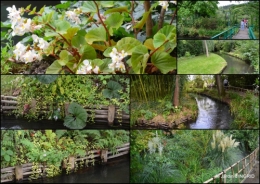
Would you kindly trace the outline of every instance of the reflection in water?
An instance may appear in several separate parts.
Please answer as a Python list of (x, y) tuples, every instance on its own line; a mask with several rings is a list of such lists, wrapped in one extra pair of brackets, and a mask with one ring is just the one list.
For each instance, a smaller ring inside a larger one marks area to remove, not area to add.
[(240, 59), (230, 56), (226, 54), (218, 54), (225, 59), (227, 63), (227, 67), (225, 69), (222, 74), (238, 74), (253, 73), (254, 71), (252, 67), (244, 61)]
[(199, 111), (198, 116), (196, 122), (194, 122), (188, 125), (190, 129), (228, 129), (233, 119), (230, 113), (229, 108), (227, 105), (213, 100), (213, 99), (203, 96), (197, 96), (196, 99)]
[(47, 178), (35, 180), (33, 180), (29, 183), (129, 183), (129, 156), (124, 156), (123, 155), (124, 159), (117, 160), (116, 162), (112, 163), (110, 162), (106, 165), (95, 165), (97, 166), (81, 169), (80, 168), (78, 172), (67, 175), (66, 174), (58, 176), (51, 178)]

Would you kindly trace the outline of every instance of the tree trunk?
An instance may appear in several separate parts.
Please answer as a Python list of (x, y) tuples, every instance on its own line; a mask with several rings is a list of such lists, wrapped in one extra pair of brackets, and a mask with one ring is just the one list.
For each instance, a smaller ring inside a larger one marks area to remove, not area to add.
[[(148, 16), (146, 23), (146, 37), (149, 38), (147, 37), (152, 37), (152, 33), (153, 35), (152, 30), (153, 24), (151, 16), (151, 12)], [(151, 4), (150, 6), (150, 1), (144, 1), (144, 4), (145, 12), (148, 12), (150, 10)]]
[(179, 80), (180, 76), (178, 75), (176, 75), (175, 85), (174, 98), (173, 105), (176, 107), (180, 106), (179, 105), (179, 92), (180, 94), (179, 86), (180, 88), (179, 84)]
[(206, 56), (209, 57), (208, 48), (206, 40), (202, 41), (204, 42), (206, 52)]
[(216, 84), (217, 84), (218, 93), (220, 96), (224, 96), (225, 93), (221, 79), (221, 76), (219, 75), (215, 75)]

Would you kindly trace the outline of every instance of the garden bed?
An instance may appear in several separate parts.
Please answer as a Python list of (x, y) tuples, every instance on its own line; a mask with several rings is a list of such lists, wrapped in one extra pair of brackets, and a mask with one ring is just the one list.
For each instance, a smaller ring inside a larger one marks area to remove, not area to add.
[[(117, 106), (113, 105), (106, 106), (102, 105), (98, 105), (94, 106), (84, 106), (85, 111), (86, 111), (91, 119), (95, 121), (96, 120), (103, 122), (107, 122), (110, 126), (114, 125), (114, 122), (117, 122), (130, 125), (129, 124), (130, 118), (129, 114), (121, 110)], [(13, 114), (16, 109), (18, 108), (17, 105), (18, 104), (17, 99), (19, 97), (1, 95), (1, 114)], [(47, 108), (43, 109), (40, 109), (42, 114), (48, 114), (50, 110)], [(69, 103), (65, 103), (64, 106), (65, 110), (65, 114), (68, 114), (68, 107)], [(36, 104), (35, 100), (32, 100), (31, 104)], [(33, 106), (35, 106), (36, 105), (31, 105), (33, 111)]]
[[(78, 167), (86, 166), (88, 167), (91, 162), (93, 166), (96, 162), (106, 163), (110, 159), (118, 157), (125, 155), (129, 153), (130, 145), (130, 143), (126, 143), (121, 146), (118, 146), (116, 150), (116, 154), (115, 154), (110, 150), (105, 149), (103, 150), (98, 150), (86, 151), (86, 155), (82, 157), (69, 157), (69, 158), (62, 161), (64, 162), (60, 165), (60, 168), (65, 169), (71, 171), (75, 170)], [(22, 166), (9, 167), (1, 169), (1, 183), (6, 182), (14, 181), (15, 179), (17, 180), (28, 179), (33, 175), (40, 177), (46, 177), (48, 173), (47, 172), (49, 166), (45, 164), (39, 163), (38, 162), (37, 170), (33, 172), (33, 167), (34, 167), (32, 163), (27, 163), (25, 164), (20, 165)], [(63, 161), (67, 160), (67, 164)], [(67, 166), (70, 165), (70, 168)]]

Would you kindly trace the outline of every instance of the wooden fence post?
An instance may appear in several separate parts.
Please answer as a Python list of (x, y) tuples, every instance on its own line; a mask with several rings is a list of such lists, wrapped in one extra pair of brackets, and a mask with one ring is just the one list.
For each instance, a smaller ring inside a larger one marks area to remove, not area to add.
[(115, 105), (109, 105), (108, 108), (108, 124), (109, 126), (113, 125), (115, 114)]
[(75, 166), (75, 160), (74, 156), (69, 156), (69, 162), (71, 170), (74, 170)]
[(31, 111), (34, 112), (36, 111), (36, 100), (33, 98), (31, 102)]
[(15, 177), (17, 181), (24, 179), (23, 178), (23, 172), (22, 165), (17, 165), (19, 166), (15, 166)]
[(108, 150), (106, 149), (102, 150), (101, 151), (101, 157), (102, 163), (106, 163), (107, 161), (108, 154)]
[(69, 102), (65, 102), (64, 106), (65, 116), (69, 115), (68, 109), (70, 104)]

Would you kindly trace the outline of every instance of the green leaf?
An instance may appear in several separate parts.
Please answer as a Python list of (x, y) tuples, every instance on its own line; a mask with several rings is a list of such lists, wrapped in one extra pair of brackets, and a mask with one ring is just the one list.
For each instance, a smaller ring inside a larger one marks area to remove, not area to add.
[(63, 96), (64, 92), (64, 88), (62, 87), (58, 88), (60, 89), (60, 92)]
[(60, 59), (58, 60), (57, 60), (60, 65), (63, 66), (67, 65), (68, 62), (76, 59), (66, 50), (62, 50), (59, 55)]
[(103, 91), (102, 91), (105, 98), (111, 98), (109, 99), (116, 98), (120, 98), (120, 94), (117, 92), (122, 89), (122, 86), (117, 82), (113, 81), (109, 81), (107, 84), (107, 89), (103, 89)]
[(137, 46), (143, 44), (140, 41), (134, 38), (130, 37), (124, 37), (126, 38), (122, 38), (119, 42), (118, 40), (116, 47), (118, 48), (116, 49), (120, 51), (125, 50), (123, 51), (127, 52), (128, 55), (132, 55), (133, 49)]
[(152, 51), (156, 49), (155, 48), (153, 44), (153, 40), (154, 39), (150, 38), (148, 39), (144, 42), (144, 46), (148, 47), (146, 48)]
[(11, 150), (7, 150), (6, 153), (11, 156), (12, 154), (13, 156), (13, 151)]
[(132, 28), (135, 28), (142, 29), (145, 24), (150, 13), (151, 12), (145, 12), (143, 15), (142, 19)]
[(161, 29), (159, 30), (157, 34), (160, 33), (164, 34), (166, 36), (166, 40), (174, 41), (176, 36), (176, 27), (173, 25), (168, 25), (166, 26), (165, 26)]
[(80, 48), (80, 54), (82, 55), (81, 60), (82, 61), (86, 59), (96, 59), (97, 55), (95, 49), (91, 46), (87, 44), (85, 45), (84, 46)]
[(30, 10), (31, 4), (27, 6), (25, 10)]
[(6, 154), (5, 156), (4, 154), (4, 157), (5, 161), (9, 162), (10, 160), (10, 156)]
[(100, 4), (103, 8), (104, 7), (109, 8), (114, 6), (114, 1), (101, 1)]
[(81, 8), (83, 12), (91, 12), (96, 13), (97, 11), (97, 9), (95, 3), (92, 1), (85, 1), (82, 6)]
[(44, 12), (45, 4), (40, 10), (38, 13), (41, 14)]
[(36, 7), (32, 8), (34, 9), (27, 15), (31, 15), (35, 14), (36, 10)]
[(52, 88), (52, 94), (55, 95), (56, 93), (57, 86), (55, 85), (53, 85)]
[(135, 46), (133, 53), (132, 52), (131, 62), (132, 68), (135, 73), (136, 74), (140, 74), (144, 73), (149, 56), (148, 51), (148, 50), (145, 46), (141, 45), (140, 45), (136, 47)]
[(171, 71), (175, 69), (176, 69), (176, 58), (170, 56), (168, 53), (160, 51), (156, 51), (152, 56), (151, 61), (163, 74), (166, 74)]
[(55, 6), (57, 9), (66, 9), (70, 7), (70, 1), (68, 1), (65, 3), (59, 4)]
[(105, 22), (108, 27), (110, 35), (113, 36), (113, 28), (118, 29), (123, 23), (124, 17), (119, 13), (118, 12), (111, 14), (105, 21)]
[(105, 15), (116, 12), (128, 12), (128, 7), (126, 6), (122, 7), (121, 7), (109, 9), (105, 11), (104, 15)]
[(71, 129), (83, 129), (86, 125), (87, 117), (87, 113), (85, 109), (77, 103), (75, 102), (74, 102), (70, 104), (68, 108), (68, 113), (69, 111), (70, 115), (67, 115), (64, 120), (64, 126), (65, 126)]
[(88, 44), (92, 44), (95, 41), (101, 41), (105, 42), (106, 40), (106, 32), (103, 26), (100, 26), (100, 27), (90, 30), (85, 36), (85, 38)]
[(95, 65), (93, 66), (99, 66), (103, 65), (104, 61), (100, 59), (95, 59), (90, 62), (93, 64)]
[(110, 57), (110, 53), (112, 52), (113, 47), (108, 47), (103, 53), (104, 56), (106, 57)]
[(67, 31), (71, 26), (69, 22), (64, 20), (58, 20), (56, 21), (55, 22), (56, 32), (61, 34), (65, 34)]
[(154, 35), (153, 44), (155, 48), (157, 48), (163, 45), (163, 44), (166, 40), (166, 36), (164, 34), (157, 32), (159, 33), (157, 33)]
[(35, 78), (41, 82), (45, 84), (49, 84), (55, 81), (58, 77), (58, 75), (35, 75)]
[(86, 32), (83, 30), (81, 30), (77, 32), (76, 37), (75, 35), (72, 39), (72, 45), (77, 48), (80, 48), (87, 43), (85, 39)]
[(73, 37), (74, 39), (75, 34), (78, 32), (79, 28), (77, 27), (72, 27), (68, 29), (66, 34), (63, 35), (66, 39), (71, 40), (72, 40)]
[(59, 73), (62, 69), (62, 67), (59, 63), (57, 59), (56, 61), (55, 61), (47, 68), (46, 73), (47, 74), (59, 74)]

